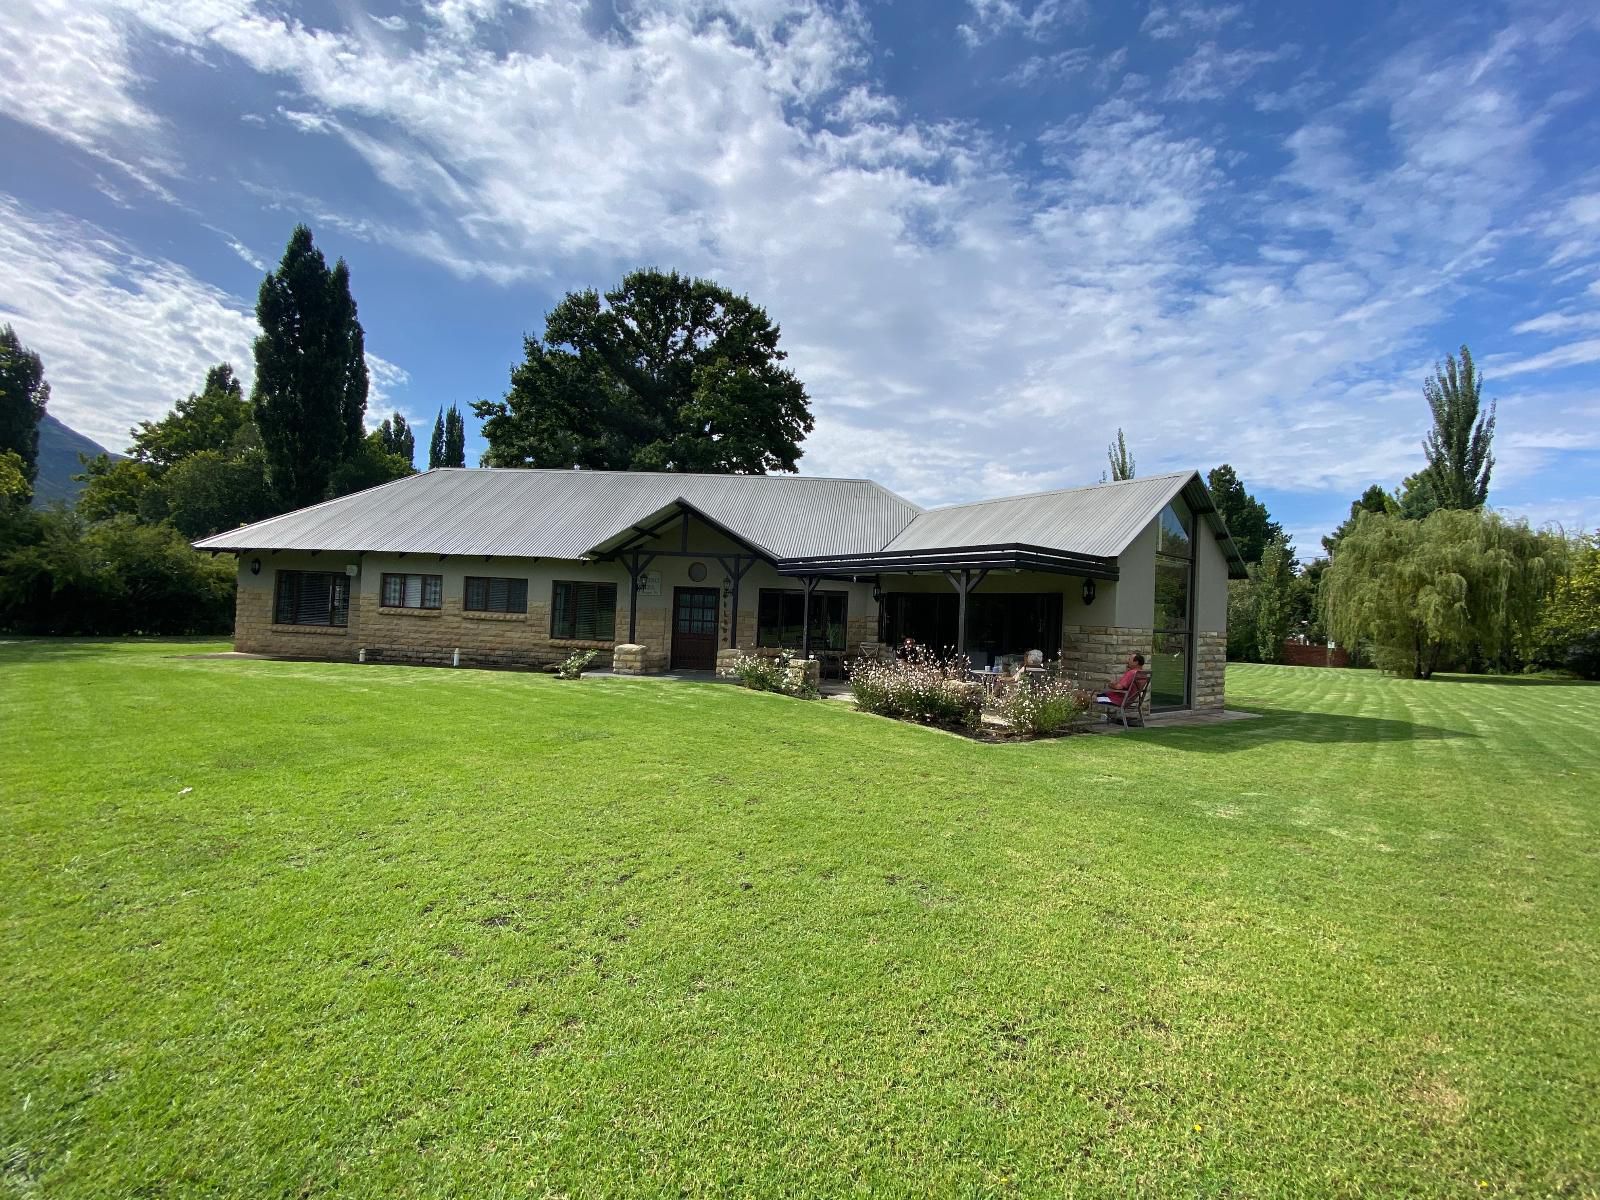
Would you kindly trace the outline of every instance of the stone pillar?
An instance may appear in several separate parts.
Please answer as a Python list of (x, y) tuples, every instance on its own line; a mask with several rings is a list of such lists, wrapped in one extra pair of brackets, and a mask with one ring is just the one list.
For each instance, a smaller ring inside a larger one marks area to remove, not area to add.
[(820, 659), (796, 659), (790, 661), (786, 669), (785, 688), (791, 692), (815, 692), (820, 686)]
[(1194, 677), (1192, 681), (1192, 706), (1194, 711), (1220, 712), (1225, 707), (1226, 633), (1194, 633)]
[(716, 673), (718, 677), (731, 677), (734, 673), (734, 664), (743, 655), (744, 651), (736, 648), (722, 648), (718, 650), (716, 658)]
[(614, 646), (612, 673), (622, 675), (642, 675), (647, 673), (648, 647), (639, 644), (626, 643)]

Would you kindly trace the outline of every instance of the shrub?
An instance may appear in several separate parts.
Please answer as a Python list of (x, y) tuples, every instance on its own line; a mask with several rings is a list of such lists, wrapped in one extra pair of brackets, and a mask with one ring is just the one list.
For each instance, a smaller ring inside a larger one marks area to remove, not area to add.
[(590, 666), (597, 656), (597, 651), (593, 649), (577, 650), (556, 667), (557, 678), (570, 680), (579, 678), (583, 672)]
[(1092, 708), (1093, 693), (1080, 687), (1067, 676), (1049, 674), (1041, 677), (1026, 679), (1011, 687), (991, 702), (991, 710), (1015, 732), (1033, 734), (1059, 733), (1065, 730)]
[(775, 656), (755, 654), (742, 655), (733, 661), (727, 673), (739, 679), (744, 686), (753, 690), (771, 692), (806, 699), (817, 698), (817, 690), (806, 683), (803, 675), (795, 666), (795, 661), (789, 655), (781, 653)]
[(857, 706), (861, 711), (937, 724), (972, 728), (981, 721), (984, 688), (967, 677), (969, 665), (965, 656), (940, 657), (929, 651), (919, 649), (906, 658), (885, 662), (863, 659), (851, 665), (850, 680)]

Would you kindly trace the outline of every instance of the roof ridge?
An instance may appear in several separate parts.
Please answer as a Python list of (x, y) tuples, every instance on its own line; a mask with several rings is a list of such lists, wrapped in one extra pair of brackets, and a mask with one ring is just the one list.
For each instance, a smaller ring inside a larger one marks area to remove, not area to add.
[(943, 505), (923, 511), (930, 513), (939, 513), (961, 508), (1062, 495), (1077, 492), (1087, 492), (1162, 479), (1187, 478), (1200, 475), (1198, 469), (1192, 468), (1143, 476), (1127, 480), (1107, 481), (1095, 484), (1066, 487), (1034, 492), (1022, 493)]

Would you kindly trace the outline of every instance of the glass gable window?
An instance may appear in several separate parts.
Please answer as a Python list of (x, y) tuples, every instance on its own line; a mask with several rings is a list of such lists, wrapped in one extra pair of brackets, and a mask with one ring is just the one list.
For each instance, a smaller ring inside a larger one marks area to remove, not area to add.
[(614, 583), (555, 581), (552, 590), (552, 606), (551, 637), (556, 639), (610, 641), (614, 639), (617, 589)]
[[(798, 648), (802, 646), (805, 615), (804, 592), (775, 589), (761, 589), (758, 600), (757, 641), (758, 646)], [(817, 591), (812, 594), (810, 610), (811, 648), (842, 651), (846, 649), (847, 627), (847, 595), (842, 592)]]
[(464, 580), (463, 607), (466, 612), (527, 613), (527, 579), (480, 577), (466, 576)]
[(348, 623), (349, 577), (341, 572), (277, 571), (275, 580), (274, 623), (285, 624), (345, 627)]
[(1157, 551), (1155, 555), (1155, 593), (1151, 655), (1149, 663), (1151, 707), (1157, 710), (1187, 707), (1189, 700), (1190, 617), (1193, 588), (1193, 516), (1181, 499), (1175, 499), (1159, 517)]
[(381, 603), (383, 607), (439, 610), (442, 606), (442, 576), (430, 574), (412, 574), (384, 573), (382, 577)]

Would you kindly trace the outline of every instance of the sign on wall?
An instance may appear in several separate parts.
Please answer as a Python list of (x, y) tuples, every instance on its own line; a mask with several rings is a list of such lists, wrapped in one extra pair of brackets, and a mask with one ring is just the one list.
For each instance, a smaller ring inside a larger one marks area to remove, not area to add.
[(639, 578), (638, 595), (646, 597), (657, 597), (661, 595), (661, 572), (642, 572)]

